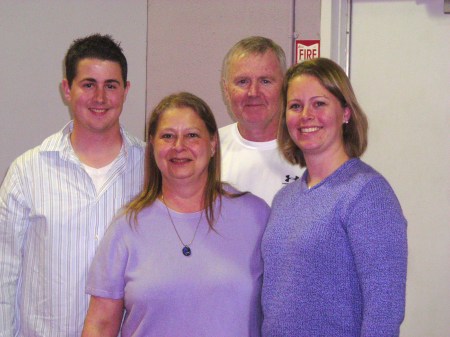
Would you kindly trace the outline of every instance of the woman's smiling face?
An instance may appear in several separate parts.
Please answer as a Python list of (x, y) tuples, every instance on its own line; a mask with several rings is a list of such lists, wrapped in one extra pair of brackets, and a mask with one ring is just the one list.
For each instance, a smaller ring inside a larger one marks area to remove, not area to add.
[(290, 135), (295, 144), (301, 149), (305, 157), (323, 154), (327, 155), (337, 151), (344, 151), (343, 130), (342, 126), (344, 122), (349, 120), (351, 113), (350, 108), (342, 106), (338, 99), (325, 88), (316, 77), (308, 75), (301, 75), (292, 79), (289, 83), (287, 93), (286, 120), (287, 127)]
[(216, 139), (212, 138), (209, 133), (204, 122), (194, 110), (188, 107), (181, 107), (179, 108), (170, 108), (163, 112), (160, 117), (155, 135), (151, 140), (154, 151), (154, 155), (157, 165), (161, 172), (164, 181), (179, 182), (186, 181), (197, 182), (201, 184), (205, 183), (208, 175), (208, 166), (212, 156), (214, 155), (216, 146)]

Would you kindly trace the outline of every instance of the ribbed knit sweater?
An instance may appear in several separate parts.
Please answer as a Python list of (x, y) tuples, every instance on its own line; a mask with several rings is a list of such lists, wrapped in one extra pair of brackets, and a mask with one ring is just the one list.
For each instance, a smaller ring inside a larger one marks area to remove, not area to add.
[(263, 337), (280, 336), (310, 337), (323, 336), (397, 336), (404, 317), (407, 256), (406, 221), (394, 192), (386, 180), (372, 168), (358, 159), (350, 159), (331, 175), (309, 190), (306, 183), (307, 172), (297, 181), (288, 185), (278, 192), (274, 199), (270, 218), (262, 243), (262, 252), (265, 265), (262, 296), (264, 318), (262, 332)]

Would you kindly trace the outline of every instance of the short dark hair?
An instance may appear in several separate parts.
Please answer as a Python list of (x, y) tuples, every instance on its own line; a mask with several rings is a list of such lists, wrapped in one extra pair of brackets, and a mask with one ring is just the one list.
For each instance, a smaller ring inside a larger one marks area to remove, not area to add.
[(90, 58), (110, 61), (119, 63), (121, 69), (122, 77), (125, 87), (127, 80), (127, 61), (125, 56), (119, 43), (114, 41), (110, 35), (93, 34), (73, 41), (66, 54), (64, 62), (65, 66), (65, 76), (70, 87), (71, 87), (73, 80), (76, 76), (78, 63), (83, 59)]
[(280, 120), (277, 137), (280, 150), (286, 159), (293, 164), (300, 164), (303, 168), (306, 164), (303, 153), (290, 137), (286, 122), (287, 94), (290, 82), (295, 78), (299, 76), (306, 75), (315, 77), (325, 89), (329, 91), (340, 102), (341, 106), (350, 108), (351, 114), (348, 124), (343, 124), (343, 141), (346, 154), (350, 157), (360, 157), (366, 149), (367, 145), (367, 140), (368, 122), (365, 114), (358, 102), (349, 79), (342, 68), (338, 64), (331, 60), (326, 58), (316, 58), (299, 63), (289, 68), (285, 75), (282, 89), (283, 111)]

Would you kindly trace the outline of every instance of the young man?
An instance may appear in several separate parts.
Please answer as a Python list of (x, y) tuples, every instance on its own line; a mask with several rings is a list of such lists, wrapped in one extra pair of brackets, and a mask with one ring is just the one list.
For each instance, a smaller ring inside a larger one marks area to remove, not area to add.
[(219, 129), (222, 157), (222, 179), (230, 183), (242, 191), (249, 191), (262, 198), (270, 205), (276, 192), (284, 185), (299, 178), (304, 170), (298, 166), (294, 166), (287, 162), (279, 152), (276, 141), (278, 125), (282, 107), (280, 94), (286, 65), (285, 55), (281, 47), (268, 38), (255, 36), (247, 38), (240, 41), (231, 48), (224, 59), (222, 71), (222, 84), (229, 109), (237, 122)]
[(66, 75), (62, 83), (64, 95), (74, 118), (59, 132), (49, 137), (39, 146), (26, 152), (13, 162), (0, 189), (0, 336), (80, 336), (89, 300), (85, 292), (85, 282), (87, 271), (100, 240), (116, 212), (141, 190), (143, 179), (144, 143), (126, 132), (120, 125), (119, 119), (130, 85), (127, 79), (127, 62), (120, 46), (109, 36), (96, 34), (74, 41), (64, 58)]

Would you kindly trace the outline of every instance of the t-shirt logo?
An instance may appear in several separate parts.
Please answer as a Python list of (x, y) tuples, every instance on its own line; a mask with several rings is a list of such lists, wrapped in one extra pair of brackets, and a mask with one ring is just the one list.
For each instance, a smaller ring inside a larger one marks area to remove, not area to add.
[(299, 176), (295, 176), (288, 175), (284, 176), (287, 178), (284, 179), (284, 183), (282, 184), (285, 184), (295, 181), (299, 179)]

